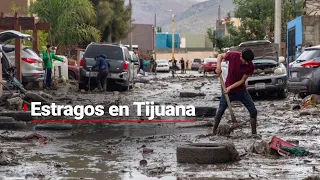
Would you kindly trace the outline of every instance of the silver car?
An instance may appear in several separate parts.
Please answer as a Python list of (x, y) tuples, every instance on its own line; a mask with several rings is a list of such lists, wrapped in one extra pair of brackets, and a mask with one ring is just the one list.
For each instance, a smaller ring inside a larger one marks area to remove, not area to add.
[[(265, 40), (261, 40), (259, 41), (251, 41), (242, 43), (237, 47), (231, 49), (231, 51), (241, 51), (245, 48), (250, 48), (254, 52), (255, 56), (253, 62), (255, 66), (255, 70), (253, 76), (249, 77), (246, 82), (246, 86), (248, 90), (251, 94), (257, 94), (276, 93), (280, 99), (287, 97), (287, 73), (285, 65), (283, 64), (285, 61), (284, 57), (279, 57), (277, 52), (279, 45)], [(224, 62), (222, 65), (223, 77), (226, 78), (228, 70), (228, 63)]]
[[(22, 82), (25, 87), (28, 83), (33, 83), (43, 81), (44, 77), (44, 72), (42, 63), (43, 61), (36, 52), (35, 52), (29, 47), (23, 46), (22, 49), (22, 61), (21, 65), (22, 69)], [(15, 46), (13, 45), (6, 45), (2, 48), (5, 49), (6, 54), (9, 59), (11, 64), (15, 66)]]

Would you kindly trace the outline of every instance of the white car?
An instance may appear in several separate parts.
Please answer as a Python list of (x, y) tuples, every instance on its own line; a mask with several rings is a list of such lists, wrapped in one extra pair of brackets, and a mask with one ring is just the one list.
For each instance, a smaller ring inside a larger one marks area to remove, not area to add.
[(156, 60), (157, 66), (156, 68), (157, 72), (163, 71), (168, 72), (170, 71), (169, 62), (166, 60)]

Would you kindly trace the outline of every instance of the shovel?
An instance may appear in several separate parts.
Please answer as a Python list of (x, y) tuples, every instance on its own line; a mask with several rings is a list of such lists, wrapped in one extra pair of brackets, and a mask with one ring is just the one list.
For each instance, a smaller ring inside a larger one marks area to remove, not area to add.
[(234, 114), (231, 104), (229, 97), (227, 93), (224, 93), (226, 90), (225, 84), (222, 76), (220, 74), (220, 83), (223, 90), (223, 93), (227, 102), (228, 107), (231, 115), (232, 122), (234, 123), (238, 123)]

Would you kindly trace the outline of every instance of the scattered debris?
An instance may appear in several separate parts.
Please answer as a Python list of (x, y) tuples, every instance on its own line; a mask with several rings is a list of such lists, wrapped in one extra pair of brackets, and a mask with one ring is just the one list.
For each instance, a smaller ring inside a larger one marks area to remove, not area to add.
[(73, 127), (71, 123), (42, 123), (44, 124), (40, 124), (36, 125), (36, 129), (39, 130), (71, 130)]
[(216, 113), (217, 109), (218, 108), (210, 107), (195, 107), (195, 113), (196, 117), (214, 117)]
[(21, 129), (25, 129), (27, 126), (26, 122), (22, 121), (17, 121), (13, 118), (12, 117), (0, 116), (0, 129), (16, 130)]
[(23, 106), (23, 99), (20, 97), (12, 97), (14, 98), (7, 99), (6, 104), (6, 108), (10, 110), (16, 110), (21, 111)]
[(6, 151), (0, 150), (0, 166), (13, 166), (20, 165), (20, 164), (17, 160), (17, 154), (13, 151)]
[(148, 153), (153, 153), (155, 151), (153, 149), (149, 148), (143, 148), (143, 153), (147, 154)]
[(250, 147), (249, 151), (253, 153), (259, 154), (270, 155), (271, 151), (270, 146), (269, 148), (269, 143), (267, 143), (267, 142), (263, 140), (259, 142), (255, 141), (251, 147)]
[(199, 96), (206, 96), (206, 94), (202, 93), (188, 92), (180, 92), (180, 97), (189, 98), (191, 98)]

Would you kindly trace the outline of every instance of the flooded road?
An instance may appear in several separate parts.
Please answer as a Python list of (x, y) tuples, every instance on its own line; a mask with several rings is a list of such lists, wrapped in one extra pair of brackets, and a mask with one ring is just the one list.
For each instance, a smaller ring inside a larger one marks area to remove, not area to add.
[[(13, 149), (21, 155), (21, 165), (15, 166), (0, 166), (0, 177), (7, 179), (25, 179), (31, 177), (38, 179), (75, 179), (142, 180), (157, 179), (166, 180), (189, 179), (201, 180), (210, 179), (301, 179), (320, 173), (319, 156), (303, 157), (283, 157), (251, 153), (249, 149), (255, 141), (262, 141), (250, 138), (250, 126), (235, 130), (230, 137), (208, 136), (202, 136), (211, 133), (212, 127), (190, 128), (178, 128), (182, 126), (192, 125), (196, 123), (98, 123), (90, 124), (84, 123), (82, 126), (69, 131), (36, 131), (40, 135), (57, 138), (56, 140), (45, 144), (6, 141), (1, 139), (1, 145), (3, 149)], [(135, 88), (127, 92), (108, 92), (104, 95), (98, 94), (82, 94), (76, 93), (72, 94), (73, 103), (82, 104), (101, 104), (107, 106), (114, 104), (132, 105), (133, 101), (152, 101), (159, 104), (188, 105), (211, 107), (219, 107), (216, 99), (221, 91), (218, 79), (214, 77), (203, 77), (196, 73), (183, 75), (179, 75), (179, 78), (171, 79), (168, 74), (158, 74), (156, 79), (151, 75), (144, 77), (150, 83), (137, 83)], [(299, 146), (304, 147), (314, 153), (318, 153), (320, 149), (320, 133), (319, 112), (317, 108), (302, 110), (291, 110), (292, 106), (297, 103), (291, 96), (284, 100), (259, 98), (255, 100), (258, 111), (258, 132), (265, 141), (269, 142), (274, 135), (286, 140), (294, 140), (299, 142)], [(181, 145), (194, 142), (233, 142), (241, 156), (241, 160), (235, 163), (212, 165), (178, 164), (176, 158), (176, 148)], [(235, 102), (233, 102), (234, 110), (238, 120), (247, 120), (249, 114), (243, 106)], [(206, 96), (190, 98), (182, 98), (178, 96), (181, 91), (204, 92)], [(191, 118), (197, 121), (196, 124), (213, 121), (213, 117), (206, 118)], [(227, 109), (221, 123), (226, 123), (232, 119)], [(25, 133), (33, 133), (34, 124), (30, 124)], [(299, 115), (303, 111), (312, 111), (311, 115)], [(134, 116), (135, 112), (130, 112), (130, 119), (142, 119)], [(145, 153), (146, 147), (150, 151)], [(170, 119), (165, 116), (161, 119)], [(113, 117), (103, 117), (111, 119)]]

